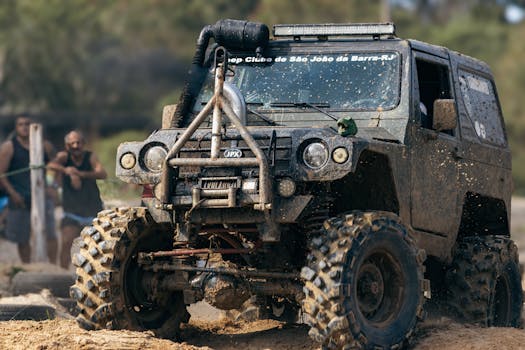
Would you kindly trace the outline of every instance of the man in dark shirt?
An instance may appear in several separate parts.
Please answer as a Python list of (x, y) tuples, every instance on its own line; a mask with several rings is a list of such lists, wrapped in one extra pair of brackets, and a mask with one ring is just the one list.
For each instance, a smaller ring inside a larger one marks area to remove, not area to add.
[(65, 151), (59, 152), (54, 160), (49, 163), (48, 167), (62, 174), (62, 203), (64, 212), (64, 216), (61, 223), (62, 240), (60, 262), (61, 266), (67, 269), (70, 263), (70, 250), (73, 240), (78, 237), (83, 226), (90, 225), (93, 219), (102, 208), (102, 202), (100, 198), (100, 193), (95, 179), (105, 179), (107, 174), (102, 165), (94, 153), (84, 150), (85, 142), (83, 135), (80, 131), (75, 130), (68, 133), (65, 137)]
[[(6, 238), (11, 241), (17, 243), (19, 255), (23, 263), (29, 263), (31, 255), (30, 239), (31, 223), (31, 189), (29, 165), (29, 126), (32, 121), (29, 117), (22, 115), (15, 119), (15, 134), (0, 146), (0, 174), (11, 173), (11, 176), (0, 176), (0, 183), (9, 196), (8, 213), (6, 227)], [(49, 259), (52, 263), (56, 263), (57, 243), (55, 231), (54, 208), (52, 201), (48, 196), (46, 200), (46, 214), (47, 253)], [(44, 144), (45, 152), (45, 159), (49, 160), (54, 154), (53, 146), (46, 140)]]

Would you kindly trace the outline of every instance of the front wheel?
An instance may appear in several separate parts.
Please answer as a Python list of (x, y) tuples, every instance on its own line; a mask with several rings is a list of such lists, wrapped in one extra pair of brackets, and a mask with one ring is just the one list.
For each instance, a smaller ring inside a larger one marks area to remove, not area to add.
[(85, 329), (105, 329), (153, 330), (161, 337), (178, 338), (180, 322), (187, 322), (189, 317), (180, 292), (168, 292), (149, 287), (145, 282), (154, 278), (153, 272), (143, 270), (137, 260), (137, 253), (171, 249), (172, 241), (169, 230), (155, 223), (144, 208), (120, 208), (113, 210), (107, 210), (99, 213), (92, 226), (87, 227), (81, 232), (80, 252), (73, 256), (73, 263), (76, 267), (76, 282), (70, 289), (71, 297), (76, 300), (80, 312), (77, 318), (78, 324)]
[(412, 335), (418, 320), (423, 317), (424, 288), (423, 273), (424, 251), (417, 249), (407, 230), (396, 215), (386, 212), (353, 212), (326, 221), (319, 235), (312, 240), (309, 265), (302, 270), (302, 277), (306, 280), (304, 289), (306, 294), (303, 304), (305, 320), (311, 327), (309, 334), (315, 340), (322, 343), (324, 349), (341, 349), (350, 346), (357, 348), (388, 348), (405, 346)]

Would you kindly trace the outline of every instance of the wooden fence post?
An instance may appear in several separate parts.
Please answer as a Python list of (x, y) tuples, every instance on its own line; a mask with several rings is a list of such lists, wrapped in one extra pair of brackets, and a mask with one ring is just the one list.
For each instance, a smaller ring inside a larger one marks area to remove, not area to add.
[[(46, 217), (45, 212), (45, 188), (44, 169), (40, 168), (31, 168), (31, 223), (32, 233), (31, 237), (33, 261), (38, 262), (47, 262), (45, 230), (45, 221)], [(37, 123), (30, 124), (30, 166), (39, 166), (44, 165), (44, 150), (42, 125)]]

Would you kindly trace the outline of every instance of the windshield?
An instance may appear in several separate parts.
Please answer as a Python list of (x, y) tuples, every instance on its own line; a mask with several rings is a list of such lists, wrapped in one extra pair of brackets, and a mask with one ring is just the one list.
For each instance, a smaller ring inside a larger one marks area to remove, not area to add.
[[(394, 52), (368, 53), (280, 55), (273, 57), (235, 56), (229, 58), (229, 69), (227, 81), (237, 86), (242, 93), (250, 111), (270, 115), (275, 112), (282, 113), (283, 109), (294, 109), (296, 114), (298, 108), (309, 104), (333, 111), (368, 111), (387, 110), (396, 107), (399, 99), (399, 54)], [(194, 112), (198, 112), (211, 97), (213, 92), (213, 77), (211, 71), (195, 105)], [(308, 112), (314, 112), (311, 108), (303, 109)]]

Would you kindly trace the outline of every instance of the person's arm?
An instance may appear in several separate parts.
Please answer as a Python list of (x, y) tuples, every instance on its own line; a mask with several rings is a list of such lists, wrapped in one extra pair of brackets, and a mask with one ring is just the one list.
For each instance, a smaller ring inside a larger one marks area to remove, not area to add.
[(66, 167), (67, 159), (68, 155), (66, 151), (62, 151), (57, 154), (55, 158), (47, 164), (47, 168), (56, 172), (56, 174), (59, 174), (63, 176), (69, 176), (71, 180), (71, 185), (75, 190), (80, 190), (81, 186), (80, 172), (77, 168), (70, 166)]
[(0, 147), (0, 183), (3, 187), (16, 207), (24, 207), (25, 205), (23, 197), (17, 192), (11, 184), (6, 176), (4, 176), (8, 169), (13, 156), (14, 150), (12, 141), (9, 140), (3, 143)]
[(106, 179), (107, 177), (107, 173), (105, 169), (103, 167), (97, 156), (93, 153), (91, 153), (90, 159), (90, 163), (92, 167), (93, 171), (79, 171), (78, 173), (80, 177), (80, 178), (97, 179)]
[(57, 153), (57, 154), (46, 166), (48, 169), (53, 170), (58, 173), (62, 173), (62, 174), (66, 172), (66, 168), (64, 165), (66, 164), (67, 158), (67, 153), (63, 151), (62, 151)]
[(72, 177), (80, 177), (79, 173), (80, 173), (78, 169), (72, 166), (65, 167), (65, 165), (67, 162), (67, 152), (62, 151), (57, 154), (55, 158), (46, 165), (47, 168), (54, 171), (58, 174), (66, 175)]

